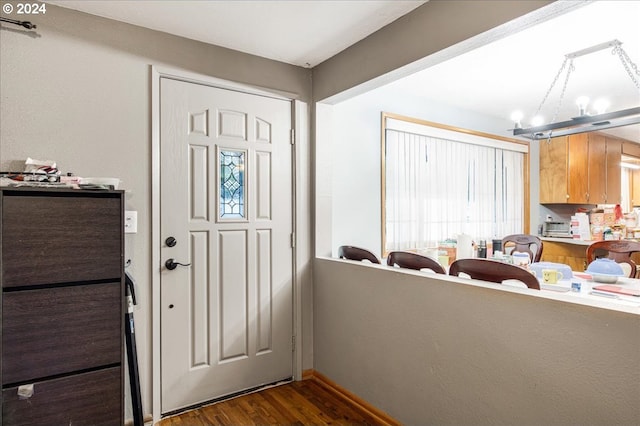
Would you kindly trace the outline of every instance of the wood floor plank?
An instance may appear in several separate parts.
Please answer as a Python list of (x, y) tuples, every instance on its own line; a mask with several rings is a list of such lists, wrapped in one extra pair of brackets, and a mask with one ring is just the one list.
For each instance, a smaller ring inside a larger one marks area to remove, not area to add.
[(300, 426), (312, 424), (317, 425), (375, 425), (379, 424), (376, 418), (364, 411), (359, 406), (351, 404), (312, 380), (304, 380), (274, 387), (250, 394), (223, 401), (163, 419), (156, 426), (178, 426), (187, 425), (191, 426), (206, 425), (210, 426), (253, 425), (285, 425)]
[(359, 408), (349, 405), (344, 404), (343, 400), (339, 398), (334, 394), (327, 391), (315, 382), (312, 382), (303, 388), (299, 389), (301, 396), (307, 399), (307, 401), (315, 406), (322, 412), (329, 416), (334, 420), (340, 420), (349, 423), (355, 421), (361, 421), (368, 424), (375, 424), (376, 420), (367, 415), (363, 414)]
[(303, 416), (300, 416), (297, 409), (281, 404), (276, 397), (276, 392), (266, 392), (263, 396), (273, 409), (279, 413), (279, 417), (283, 424), (298, 424), (305, 421), (307, 419)]
[[(315, 424), (326, 424), (318, 420), (318, 413), (308, 409), (305, 400), (301, 401), (295, 397), (300, 395), (293, 393), (283, 392), (282, 386), (266, 394), (265, 396), (270, 402), (273, 407), (281, 412), (286, 412), (295, 420), (291, 420), (291, 424), (295, 421), (303, 423), (311, 421)], [(288, 390), (291, 386), (286, 386)]]

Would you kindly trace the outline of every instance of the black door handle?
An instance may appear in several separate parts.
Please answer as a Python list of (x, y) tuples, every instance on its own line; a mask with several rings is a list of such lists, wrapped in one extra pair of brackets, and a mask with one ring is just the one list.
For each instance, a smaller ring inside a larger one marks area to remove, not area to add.
[(190, 266), (191, 264), (192, 263), (186, 264), (184, 264), (177, 262), (172, 258), (171, 258), (167, 260), (166, 259), (165, 266), (168, 270), (173, 270), (177, 268), (177, 266)]

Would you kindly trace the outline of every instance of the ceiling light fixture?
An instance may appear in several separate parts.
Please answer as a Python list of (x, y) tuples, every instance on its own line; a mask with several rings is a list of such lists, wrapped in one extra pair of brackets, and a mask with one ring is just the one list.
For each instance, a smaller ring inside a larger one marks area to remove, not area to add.
[(640, 73), (636, 64), (631, 61), (627, 54), (621, 46), (621, 42), (616, 39), (605, 43), (600, 44), (565, 55), (565, 59), (533, 117), (538, 116), (550, 93), (566, 67), (567, 72), (561, 94), (550, 124), (542, 125), (533, 125), (528, 128), (522, 128), (520, 119), (516, 120), (513, 132), (513, 136), (522, 136), (533, 140), (548, 139), (554, 137), (607, 129), (640, 123), (640, 106), (613, 112), (605, 112), (608, 107), (608, 103), (599, 103), (593, 105), (598, 114), (590, 115), (587, 109), (590, 100), (585, 96), (581, 96), (576, 102), (579, 115), (567, 121), (555, 122), (558, 113), (563, 100), (569, 78), (574, 68), (573, 59), (608, 48), (613, 48), (611, 53), (618, 56), (624, 68), (636, 87), (640, 92), (640, 85), (639, 81)]
[(523, 117), (523, 113), (520, 111), (514, 111), (511, 115), (511, 120), (514, 121), (516, 130), (517, 129), (521, 129), (522, 128), (521, 121)]

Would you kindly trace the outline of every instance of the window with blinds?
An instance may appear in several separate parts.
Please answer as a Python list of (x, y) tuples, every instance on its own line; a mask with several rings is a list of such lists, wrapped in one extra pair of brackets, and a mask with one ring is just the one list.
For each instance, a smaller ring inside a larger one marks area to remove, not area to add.
[(434, 247), (441, 241), (464, 232), (477, 239), (490, 239), (516, 233), (522, 233), (524, 229), (526, 156), (529, 145), (481, 134), (428, 125), (418, 120), (404, 120), (383, 116), (384, 123), (383, 130), (383, 230), (385, 251), (415, 249)]

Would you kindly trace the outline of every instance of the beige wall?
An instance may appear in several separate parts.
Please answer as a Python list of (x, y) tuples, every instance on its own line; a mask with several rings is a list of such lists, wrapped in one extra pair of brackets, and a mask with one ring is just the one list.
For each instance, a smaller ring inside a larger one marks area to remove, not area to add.
[(314, 348), (315, 369), (405, 424), (412, 425), (569, 425), (632, 425), (640, 420), (640, 316), (539, 298), (527, 295), (458, 283), (452, 278), (438, 279), (345, 261), (316, 259), (314, 266), (315, 305)]
[[(301, 68), (69, 10), (47, 5), (46, 15), (29, 18), (37, 25), (37, 31), (31, 32), (3, 23), (0, 32), (0, 170), (22, 170), (26, 157), (55, 160), (62, 171), (69, 171), (81, 176), (115, 176), (121, 178), (126, 191), (126, 208), (138, 211), (138, 233), (126, 235), (126, 259), (132, 259), (131, 272), (137, 283), (139, 304), (135, 316), (145, 413), (151, 413), (151, 270), (158, 265), (151, 265), (151, 94), (150, 65), (173, 68), (295, 94), (300, 100), (309, 101), (311, 92), (311, 71)], [(305, 259), (298, 259), (301, 270), (309, 262)], [(308, 168), (308, 148), (305, 152), (304, 166)], [(311, 354), (309, 339), (305, 353)], [(308, 221), (303, 217), (301, 222), (309, 228)], [(47, 243), (55, 249), (55, 241)], [(307, 368), (311, 368), (311, 360), (307, 360)]]

